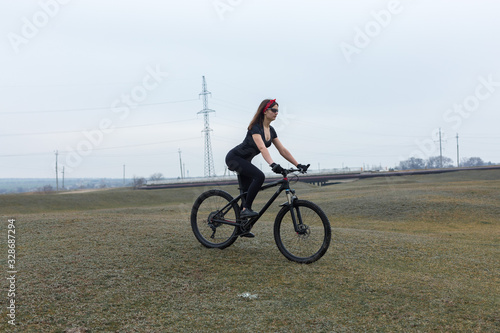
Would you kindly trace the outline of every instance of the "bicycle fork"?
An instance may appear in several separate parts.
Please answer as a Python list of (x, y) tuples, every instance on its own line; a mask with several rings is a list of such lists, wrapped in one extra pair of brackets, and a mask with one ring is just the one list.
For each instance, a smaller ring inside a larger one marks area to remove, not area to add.
[(303, 225), (301, 213), (298, 207), (294, 207), (294, 202), (298, 199), (296, 195), (295, 194), (295, 190), (291, 189), (287, 189), (286, 192), (287, 200), (289, 201), (284, 205), (288, 205), (292, 219), (293, 225), (294, 225), (294, 229), (297, 234), (303, 234), (307, 228), (304, 224)]

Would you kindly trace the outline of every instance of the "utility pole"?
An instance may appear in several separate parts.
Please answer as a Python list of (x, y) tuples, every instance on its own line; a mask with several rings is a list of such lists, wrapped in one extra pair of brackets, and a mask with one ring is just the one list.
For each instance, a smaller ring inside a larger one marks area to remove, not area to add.
[(55, 153), (56, 159), (55, 167), (56, 177), (56, 191), (60, 190), (59, 189), (58, 184), (58, 152), (56, 149)]
[(215, 176), (214, 164), (211, 145), (210, 134), (211, 131), (209, 123), (209, 113), (216, 112), (208, 108), (208, 97), (211, 93), (207, 91), (207, 87), (205, 79), (205, 76), (203, 76), (202, 91), (199, 95), (203, 96), (203, 106), (204, 106), (203, 110), (199, 111), (198, 114), (204, 114), (204, 129), (201, 131), (205, 133), (205, 148), (204, 163), (205, 161), (204, 171), (205, 177)]
[(62, 173), (62, 188), (64, 191), (65, 187), (64, 183), (65, 175), (65, 166), (63, 166)]
[(457, 146), (457, 167), (460, 167), (459, 152), (459, 137), (457, 132), (456, 136)]
[(442, 149), (442, 143), (441, 128), (439, 128), (439, 134), (440, 150), (440, 168), (443, 168), (443, 164)]
[(178, 149), (180, 164), (180, 169), (181, 179), (184, 179), (183, 172), (183, 166), (181, 156), (181, 152), (180, 148)]
[[(439, 167), (442, 168), (443, 168), (443, 162), (442, 145), (443, 141), (446, 142), (446, 139), (443, 140), (443, 134), (441, 130), (441, 128), (439, 128), (439, 152), (440, 150), (439, 159)], [(433, 141), (436, 142), (438, 141)]]

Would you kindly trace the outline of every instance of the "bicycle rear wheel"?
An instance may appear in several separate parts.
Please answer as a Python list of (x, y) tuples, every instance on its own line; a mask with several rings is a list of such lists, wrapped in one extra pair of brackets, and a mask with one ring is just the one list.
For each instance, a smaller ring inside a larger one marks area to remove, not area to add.
[(274, 226), (274, 236), (276, 244), (281, 253), (288, 259), (300, 263), (311, 263), (316, 261), (322, 257), (328, 249), (331, 238), (331, 227), (328, 219), (320, 207), (311, 202), (303, 200), (296, 200), (293, 204), (293, 212), (299, 228), (299, 233), (294, 228), (290, 206), (284, 206), (279, 212), (276, 218)]
[[(191, 224), (193, 232), (198, 241), (203, 245), (210, 248), (218, 248), (223, 249), (233, 244), (237, 238), (237, 233), (238, 229), (236, 222), (239, 218), (239, 206), (235, 203), (229, 204), (233, 199), (229, 193), (221, 190), (210, 190), (201, 194), (197, 199), (193, 205), (191, 213)], [(217, 222), (223, 220), (232, 224)]]

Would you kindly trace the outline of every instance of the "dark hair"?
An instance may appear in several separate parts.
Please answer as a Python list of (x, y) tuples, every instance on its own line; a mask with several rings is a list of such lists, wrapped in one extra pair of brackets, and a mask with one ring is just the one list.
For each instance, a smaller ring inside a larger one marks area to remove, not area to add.
[[(264, 99), (260, 104), (255, 114), (248, 127), (249, 131), (253, 126), (257, 124), (261, 126), (263, 126), (264, 113), (264, 109), (266, 106), (271, 100), (272, 99)], [(279, 105), (276, 101), (269, 106), (267, 107), (270, 108), (276, 105)]]

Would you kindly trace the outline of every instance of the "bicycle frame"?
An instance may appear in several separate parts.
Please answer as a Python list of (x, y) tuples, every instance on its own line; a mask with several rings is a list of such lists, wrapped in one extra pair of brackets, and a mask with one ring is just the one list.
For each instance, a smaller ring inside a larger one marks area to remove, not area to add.
[[(296, 198), (294, 194), (294, 190), (291, 190), (289, 184), (288, 177), (284, 175), (283, 179), (263, 185), (259, 191), (262, 191), (274, 187), (281, 185), (259, 212), (259, 215), (245, 221), (240, 220), (238, 221), (229, 221), (222, 219), (213, 219), (214, 222), (232, 225), (236, 224), (239, 226), (249, 230), (254, 226), (259, 219), (267, 210), (274, 202), (283, 191), (286, 191), (287, 195), (288, 202), (283, 205), (291, 205), (293, 208), (293, 203)], [(231, 209), (232, 205), (243, 199), (247, 192), (242, 192), (225, 206), (221, 210), (224, 214)], [(293, 209), (290, 209), (294, 226), (296, 232), (300, 232)], [(298, 212), (299, 221), (301, 219), (300, 212)]]

